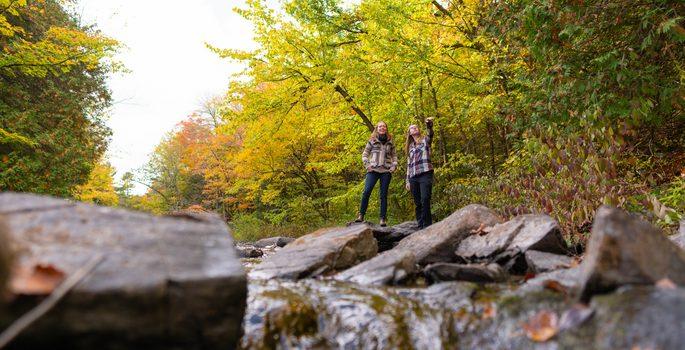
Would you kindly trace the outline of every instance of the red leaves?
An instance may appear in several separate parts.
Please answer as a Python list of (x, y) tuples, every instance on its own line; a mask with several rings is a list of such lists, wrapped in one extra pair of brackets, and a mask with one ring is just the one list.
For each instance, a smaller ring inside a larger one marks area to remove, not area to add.
[(481, 315), (481, 319), (489, 319), (495, 317), (497, 313), (497, 311), (495, 307), (491, 305), (487, 305), (484, 310), (483, 314)]
[(38, 264), (32, 268), (25, 266), (14, 266), (9, 283), (9, 288), (12, 293), (16, 295), (22, 294), (27, 295), (45, 295), (49, 294), (54, 290), (56, 286), (60, 284), (64, 278), (64, 273), (50, 265), (42, 265)]
[(658, 280), (660, 281), (655, 282), (655, 286), (658, 288), (667, 289), (675, 289), (676, 287), (675, 283), (670, 280), (669, 278), (665, 277), (665, 278)]

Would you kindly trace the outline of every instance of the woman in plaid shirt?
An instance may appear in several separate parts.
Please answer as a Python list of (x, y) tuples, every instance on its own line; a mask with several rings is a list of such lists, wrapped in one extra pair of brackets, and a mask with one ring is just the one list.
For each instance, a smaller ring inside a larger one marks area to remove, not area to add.
[(409, 126), (405, 149), (405, 153), (408, 159), (407, 175), (406, 182), (406, 189), (411, 192), (416, 207), (415, 213), (419, 229), (422, 229), (432, 224), (430, 204), (431, 199), (433, 168), (431, 161), (431, 146), (433, 135), (433, 122), (434, 118), (430, 117), (425, 120), (427, 132), (425, 136), (421, 136), (421, 131), (417, 125), (411, 125)]

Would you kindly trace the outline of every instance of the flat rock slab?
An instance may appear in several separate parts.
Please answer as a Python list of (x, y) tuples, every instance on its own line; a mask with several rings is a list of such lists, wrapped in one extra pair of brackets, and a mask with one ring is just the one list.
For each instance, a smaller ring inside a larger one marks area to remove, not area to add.
[(272, 246), (283, 247), (292, 242), (296, 240), (295, 238), (283, 237), (272, 237), (268, 238), (262, 239), (254, 243), (254, 246), (260, 248), (264, 248), (270, 246)]
[(370, 228), (365, 225), (358, 225), (344, 228), (324, 228), (304, 236), (289, 244), (261, 263), (254, 267), (250, 274), (252, 278), (268, 279), (272, 278), (293, 279), (307, 278), (342, 270), (352, 267), (375, 256), (378, 250), (376, 241)]
[(418, 225), (416, 221), (412, 221), (406, 222), (396, 225), (383, 227), (367, 220), (359, 223), (351, 222), (346, 224), (347, 227), (358, 225), (367, 225), (372, 231), (374, 236), (378, 242), (378, 251), (383, 252), (392, 249), (403, 239), (418, 231)]
[(569, 256), (537, 251), (538, 250), (530, 250), (525, 253), (525, 257), (528, 267), (532, 273), (537, 274), (558, 269), (559, 268), (568, 268), (568, 266), (563, 266), (572, 264), (573, 259)]
[(418, 271), (414, 262), (414, 257), (412, 253), (408, 251), (398, 250), (392, 250), (383, 253), (375, 257), (349, 269), (335, 276), (334, 280), (343, 281), (349, 281), (364, 285), (375, 285), (379, 286), (384, 285), (401, 285), (414, 280)]
[(476, 230), (483, 224), (487, 226), (494, 226), (504, 221), (497, 214), (483, 205), (472, 204), (458, 210), (443, 220), (415, 233), (401, 241), (394, 249), (407, 250), (414, 253), (416, 263), (422, 265), (439, 262), (457, 262), (457, 257), (455, 252), (462, 240), (471, 235), (471, 231)]
[(534, 250), (563, 255), (568, 254), (568, 247), (556, 220), (547, 215), (541, 214), (532, 214), (528, 215), (520, 215), (509, 221), (492, 227), (486, 235), (471, 235), (462, 242), (456, 251), (458, 256), (469, 262), (497, 262), (513, 273), (524, 273), (527, 269), (524, 253), (529, 250)]
[[(105, 259), (52, 310), (21, 334), (13, 343), (13, 348), (39, 348), (54, 347), (91, 349), (128, 348), (161, 349), (194, 346), (211, 349), (237, 347), (247, 296), (246, 275), (234, 250), (232, 237), (228, 227), (218, 216), (159, 217), (36, 195), (1, 193), (0, 198), (0, 221), (4, 221), (14, 241), (13, 247), (21, 265), (49, 264), (69, 275), (99, 253), (105, 253)], [(4, 327), (35, 304), (19, 302), (16, 307), (11, 307), (9, 316), (5, 314), (0, 322)]]
[(506, 281), (508, 276), (505, 271), (500, 265), (493, 263), (485, 265), (477, 264), (473, 264), (437, 263), (426, 267), (423, 273), (427, 280), (431, 282), (448, 281), (459, 281), (485, 283), (498, 282), (502, 282)]
[(582, 301), (588, 301), (592, 295), (609, 292), (623, 285), (636, 284), (652, 284), (661, 279), (668, 278), (677, 285), (685, 286), (685, 252), (668, 239), (662, 230), (637, 216), (626, 213), (614, 207), (603, 206), (598, 209), (595, 217), (588, 248), (581, 266), (581, 270), (579, 296)]

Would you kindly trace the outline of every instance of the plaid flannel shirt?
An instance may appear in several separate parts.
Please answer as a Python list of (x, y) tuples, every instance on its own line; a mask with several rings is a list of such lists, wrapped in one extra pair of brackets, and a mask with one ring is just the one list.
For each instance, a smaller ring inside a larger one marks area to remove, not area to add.
[(407, 175), (406, 181), (409, 182), (409, 179), (434, 169), (431, 162), (431, 147), (433, 136), (433, 123), (431, 122), (426, 124), (427, 130), (424, 140), (421, 144), (413, 143), (409, 150), (408, 160)]

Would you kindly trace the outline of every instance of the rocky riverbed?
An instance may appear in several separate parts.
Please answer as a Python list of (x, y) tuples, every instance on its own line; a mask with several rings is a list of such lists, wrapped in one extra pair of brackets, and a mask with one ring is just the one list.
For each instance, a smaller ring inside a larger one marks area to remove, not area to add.
[[(392, 237), (393, 227), (381, 228), (369, 223), (361, 224), (365, 229), (331, 229), (294, 241), (294, 247), (266, 248), (262, 257), (243, 260), (249, 276), (248, 304), (243, 324), (245, 332), (240, 342), (241, 349), (636, 349), (683, 349), (685, 335), (680, 331), (685, 325), (685, 289), (683, 285), (685, 254), (677, 244), (679, 237), (668, 237), (659, 229), (635, 216), (610, 207), (603, 207), (598, 211), (587, 252), (581, 256), (571, 255), (556, 222), (546, 215), (524, 215), (505, 222), (482, 206), (469, 206), (425, 230), (401, 234), (395, 243), (376, 239), (377, 245), (390, 248), (352, 267), (339, 270), (332, 267), (340, 256), (359, 257), (346, 249), (359, 246), (369, 247), (358, 242), (368, 236), (367, 227), (376, 238)], [(313, 238), (328, 250), (304, 249)], [(405, 223), (398, 228), (404, 232), (412, 223)], [(332, 235), (326, 244), (326, 232)], [(287, 274), (278, 273), (281, 266)]]
[[(639, 217), (608, 206), (598, 209), (587, 248), (583, 255), (572, 255), (555, 220), (545, 215), (521, 215), (507, 221), (481, 205), (467, 205), (442, 221), (420, 231), (411, 222), (384, 228), (368, 222), (350, 224), (346, 227), (322, 229), (295, 240), (276, 237), (253, 243), (234, 244), (228, 227), (216, 216), (156, 217), (45, 197), (0, 193), (0, 234), (20, 267), (45, 264), (70, 276), (95, 255), (103, 255), (105, 259), (68, 293), (60, 303), (25, 330), (9, 345), (9, 349), (34, 349), (48, 346), (75, 349), (562, 349), (682, 349), (685, 342), (685, 256), (685, 229), (672, 238)], [(42, 295), (18, 295), (6, 304), (0, 322), (6, 326), (46, 298)], [(7, 274), (7, 266), (0, 266), (0, 276)]]

